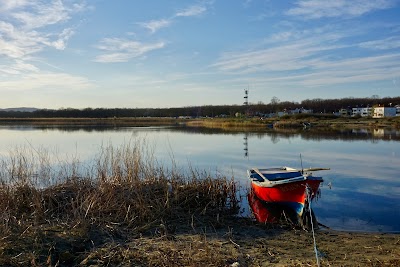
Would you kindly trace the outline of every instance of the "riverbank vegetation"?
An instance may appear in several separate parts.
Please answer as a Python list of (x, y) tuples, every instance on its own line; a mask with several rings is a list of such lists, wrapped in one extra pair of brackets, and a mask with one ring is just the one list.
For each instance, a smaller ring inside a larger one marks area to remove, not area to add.
[(286, 115), (281, 117), (267, 118), (219, 118), (192, 120), (187, 122), (186, 125), (191, 126), (199, 126), (211, 128), (220, 128), (230, 130), (256, 129), (260, 130), (269, 128), (278, 130), (285, 129), (313, 129), (317, 130), (330, 129), (347, 129), (370, 128), (389, 128), (400, 129), (400, 117), (380, 118), (380, 119), (357, 117), (338, 117), (333, 115), (319, 114), (297, 114), (293, 115)]
[[(189, 168), (185, 171), (176, 168), (173, 159), (170, 169), (159, 164), (151, 146), (142, 141), (136, 141), (119, 147), (105, 145), (93, 160), (82, 162), (77, 156), (65, 161), (43, 149), (30, 146), (16, 148), (0, 158), (0, 266), (316, 266), (311, 233), (288, 224), (278, 225), (268, 225), (258, 224), (250, 218), (238, 217), (239, 191), (233, 178), (211, 176), (209, 173)], [(397, 266), (400, 262), (399, 236), (394, 234), (370, 234), (344, 233), (329, 230), (316, 233), (322, 266)]]
[[(122, 243), (136, 238), (138, 243), (144, 242), (141, 237), (161, 238), (167, 240), (183, 230), (210, 229), (221, 227), (226, 219), (237, 212), (238, 202), (235, 181), (222, 177), (212, 177), (207, 173), (191, 169), (185, 176), (176, 169), (167, 169), (158, 165), (148, 146), (133, 144), (115, 148), (111, 145), (104, 148), (90, 166), (84, 166), (77, 158), (69, 162), (55, 162), (46, 151), (39, 151), (35, 149), (21, 148), (11, 152), (9, 157), (1, 157), (0, 186), (0, 220), (0, 266), (68, 266), (82, 264), (86, 266), (95, 261), (99, 264), (106, 262), (110, 264), (139, 264), (160, 266), (165, 264), (172, 266), (179, 256), (177, 252), (159, 259), (145, 256), (150, 252), (135, 247), (124, 251)], [(207, 248), (201, 239), (191, 241), (196, 247), (193, 251), (187, 250), (186, 264), (194, 260), (191, 254), (199, 248)], [(116, 255), (105, 255), (100, 251), (117, 249)], [(204, 250), (201, 256), (208, 257)]]
[(376, 119), (364, 117), (340, 117), (328, 114), (295, 114), (293, 115), (286, 115), (281, 117), (265, 118), (256, 117), (210, 118), (151, 118), (147, 117), (139, 118), (0, 118), (0, 125), (26, 126), (49, 127), (61, 126), (82, 127), (117, 127), (166, 126), (178, 126), (201, 127), (229, 130), (229, 131), (258, 130), (263, 130), (267, 128), (284, 129), (299, 129), (312, 127), (319, 129), (335, 129), (378, 128), (389, 128), (400, 129), (400, 116)]
[(300, 102), (290, 101), (280, 101), (277, 97), (273, 97), (268, 104), (258, 100), (247, 105), (211, 105), (163, 108), (87, 108), (81, 109), (71, 108), (49, 109), (22, 108), (18, 109), (10, 109), (0, 110), (0, 118), (98, 118), (143, 118), (147, 117), (158, 118), (204, 118), (227, 117), (233, 118), (240, 114), (245, 114), (251, 116), (256, 116), (262, 114), (273, 114), (287, 110), (304, 109), (311, 110), (315, 114), (333, 114), (342, 109), (347, 109), (355, 107), (371, 107), (379, 105), (384, 106), (394, 106), (400, 104), (400, 97), (385, 97), (381, 98), (376, 95), (371, 97), (359, 98), (325, 99), (318, 98), (314, 99), (307, 99)]

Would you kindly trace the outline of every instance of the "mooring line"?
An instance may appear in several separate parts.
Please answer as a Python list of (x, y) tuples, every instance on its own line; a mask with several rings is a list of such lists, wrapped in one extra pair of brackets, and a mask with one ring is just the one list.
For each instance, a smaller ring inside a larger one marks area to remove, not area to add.
[(310, 194), (311, 188), (307, 185), (306, 191), (308, 203), (308, 205), (310, 216), (311, 226), (313, 238), (314, 246), (314, 250), (317, 263), (317, 266), (320, 267), (319, 257), (318, 255), (318, 251), (316, 243), (315, 232), (314, 230), (313, 219), (311, 207), (311, 203)]

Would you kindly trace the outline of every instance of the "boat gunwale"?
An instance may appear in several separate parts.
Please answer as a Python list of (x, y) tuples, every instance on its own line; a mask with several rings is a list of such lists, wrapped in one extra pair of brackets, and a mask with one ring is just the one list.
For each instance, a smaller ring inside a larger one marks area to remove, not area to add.
[[(300, 170), (295, 169), (287, 167), (283, 167), (281, 168), (267, 168), (263, 169), (253, 168), (247, 170), (248, 176), (251, 182), (261, 187), (275, 187), (275, 186), (287, 184), (308, 181), (306, 180), (314, 181), (318, 181), (323, 182), (323, 181), (322, 177), (311, 176), (313, 175), (311, 173), (301, 174)], [(299, 172), (301, 176), (298, 176), (290, 178), (285, 178), (278, 180), (271, 180), (264, 176), (262, 172), (262, 171), (266, 170), (279, 170), (283, 172), (281, 173)], [(260, 181), (256, 178), (251, 177), (251, 176), (254, 172), (259, 175), (262, 180), (264, 181)]]

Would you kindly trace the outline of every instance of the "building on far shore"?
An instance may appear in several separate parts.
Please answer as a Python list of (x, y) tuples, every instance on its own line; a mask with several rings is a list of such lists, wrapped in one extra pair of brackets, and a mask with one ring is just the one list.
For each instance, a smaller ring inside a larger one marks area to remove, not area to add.
[(334, 113), (335, 115), (340, 116), (346, 117), (348, 116), (357, 117), (355, 116), (368, 117), (378, 118), (389, 117), (400, 116), (400, 105), (386, 107), (378, 105), (379, 106), (369, 107), (370, 106), (364, 107), (343, 108), (338, 111), (339, 112)]
[(352, 109), (350, 108), (344, 108), (340, 109), (338, 113), (336, 114), (340, 116), (346, 116), (344, 117), (348, 116), (351, 116), (352, 114)]
[(356, 108), (352, 108), (352, 116), (356, 116), (358, 115), (362, 117), (368, 117), (372, 116), (373, 110), (373, 108), (371, 107), (354, 107)]
[(397, 115), (396, 114), (397, 108), (395, 107), (382, 107), (378, 106), (380, 107), (374, 107), (373, 112), (373, 118), (374, 118), (393, 117)]

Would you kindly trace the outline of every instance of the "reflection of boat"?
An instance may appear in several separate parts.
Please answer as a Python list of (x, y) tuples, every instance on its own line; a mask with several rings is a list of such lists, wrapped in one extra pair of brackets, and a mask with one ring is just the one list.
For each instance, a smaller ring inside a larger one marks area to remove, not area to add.
[[(298, 226), (300, 226), (306, 229), (310, 229), (313, 227), (317, 227), (318, 223), (312, 210), (311, 211), (311, 207), (306, 204), (306, 211), (300, 216), (292, 209), (288, 206), (277, 203), (271, 202), (267, 202), (260, 199), (256, 196), (253, 190), (250, 190), (250, 193), (248, 195), (248, 201), (253, 214), (256, 220), (261, 223), (270, 223), (274, 224), (283, 223), (283, 224), (288, 223)], [(310, 225), (312, 221), (313, 225)]]
[(252, 189), (248, 195), (248, 201), (254, 216), (257, 221), (263, 223), (275, 223), (279, 222), (280, 219), (284, 212), (286, 213), (281, 205), (272, 203), (268, 203), (258, 198), (255, 194), (253, 190)]
[(311, 200), (315, 197), (318, 192), (319, 186), (323, 180), (322, 177), (316, 177), (312, 175), (311, 171), (330, 170), (326, 168), (312, 168), (300, 170), (288, 167), (283, 167), (279, 168), (269, 168), (261, 169), (253, 168), (248, 170), (248, 176), (251, 182), (251, 187), (254, 193), (260, 200), (289, 208), (295, 212), (298, 216), (302, 216), (304, 208), (308, 198)]

